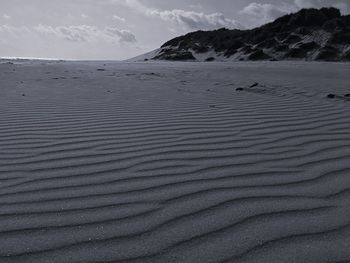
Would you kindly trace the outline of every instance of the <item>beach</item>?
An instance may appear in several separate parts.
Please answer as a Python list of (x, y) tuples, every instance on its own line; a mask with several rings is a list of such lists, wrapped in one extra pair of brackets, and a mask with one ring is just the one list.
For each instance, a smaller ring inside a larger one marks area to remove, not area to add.
[[(155, 62), (143, 63), (64, 61), (3, 61), (0, 66), (0, 262), (46, 263), (51, 262), (245, 262), (309, 262), (349, 262), (350, 255), (350, 102), (345, 95), (350, 93), (350, 64), (319, 62), (239, 62), (233, 63)], [(328, 98), (328, 94), (336, 94), (336, 98)]]

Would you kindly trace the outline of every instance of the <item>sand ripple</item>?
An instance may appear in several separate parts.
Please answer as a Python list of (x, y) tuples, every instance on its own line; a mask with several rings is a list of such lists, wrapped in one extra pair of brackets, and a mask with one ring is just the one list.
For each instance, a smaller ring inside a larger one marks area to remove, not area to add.
[[(350, 262), (350, 102), (326, 99), (327, 93), (346, 92), (347, 76), (339, 73), (350, 69), (347, 65), (312, 64), (267, 66), (252, 63), (231, 65), (170, 64), (107, 64), (104, 71), (96, 71), (103, 65), (95, 63), (53, 63), (40, 64), (0, 65), (1, 68), (15, 67), (16, 74), (1, 73), (0, 112), (0, 262), (277, 262)], [(257, 80), (265, 84), (258, 87), (236, 91), (236, 87), (245, 87)], [(334, 70), (334, 77), (327, 71)]]

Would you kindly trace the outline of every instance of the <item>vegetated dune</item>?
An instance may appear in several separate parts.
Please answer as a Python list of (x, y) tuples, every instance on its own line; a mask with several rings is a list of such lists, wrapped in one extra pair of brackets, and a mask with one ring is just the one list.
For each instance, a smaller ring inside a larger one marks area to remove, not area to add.
[[(129, 63), (17, 62), (0, 66), (0, 262), (197, 262), (346, 262), (350, 260), (350, 103), (344, 95), (349, 92), (349, 65), (318, 63), (176, 63), (133, 64)], [(336, 94), (333, 98), (326, 98), (329, 93)]]
[(177, 37), (163, 44), (160, 49), (132, 59), (130, 61), (166, 60), (175, 61), (236, 61), (283, 60), (332, 61), (350, 61), (350, 15), (342, 15), (338, 9), (332, 8), (323, 8), (319, 9), (303, 9), (299, 12), (283, 16), (268, 24), (249, 30), (241, 30), (237, 29), (231, 30), (223, 28), (218, 30), (210, 31), (199, 31), (190, 33), (183, 36)]

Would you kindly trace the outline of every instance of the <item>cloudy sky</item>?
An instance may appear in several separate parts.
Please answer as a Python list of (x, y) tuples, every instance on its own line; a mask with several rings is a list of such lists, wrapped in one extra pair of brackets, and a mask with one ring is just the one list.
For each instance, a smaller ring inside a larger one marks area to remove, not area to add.
[(350, 0), (202, 0), (69, 0), (0, 0), (0, 57), (27, 57), (73, 59), (109, 59), (116, 60), (129, 58), (153, 50), (166, 41), (176, 36), (199, 29), (206, 30), (224, 27), (231, 28), (251, 28), (270, 21), (284, 14), (296, 11), (301, 8), (308, 7), (337, 6), (345, 14), (350, 14)]

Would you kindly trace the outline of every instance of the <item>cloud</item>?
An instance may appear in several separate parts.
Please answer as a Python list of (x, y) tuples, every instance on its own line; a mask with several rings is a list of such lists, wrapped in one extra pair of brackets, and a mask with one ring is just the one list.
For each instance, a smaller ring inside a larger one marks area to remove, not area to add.
[(242, 25), (233, 19), (227, 18), (221, 13), (217, 12), (217, 13), (206, 14), (201, 12), (190, 11), (178, 9), (168, 10), (163, 10), (154, 8), (150, 8), (144, 5), (138, 0), (124, 0), (123, 2), (117, 1), (118, 4), (123, 3), (127, 6), (133, 10), (143, 14), (149, 17), (158, 18), (164, 21), (172, 22), (191, 30), (197, 30), (201, 29), (205, 30), (223, 28), (221, 27), (234, 28), (242, 28)]
[(5, 25), (0, 25), (0, 32), (3, 33), (7, 33), (11, 34), (15, 36), (19, 36), (24, 33), (29, 33), (31, 32), (29, 28), (24, 26), (19, 27), (11, 26), (13, 25), (3, 24)]
[(137, 41), (135, 36), (131, 31), (127, 30), (119, 30), (115, 28), (111, 27), (106, 27), (105, 30), (106, 34), (107, 34), (113, 37), (114, 36), (115, 36), (119, 37), (119, 41), (121, 42), (125, 42), (136, 43)]
[(126, 21), (126, 19), (117, 15), (113, 15), (113, 17), (112, 18), (117, 21), (120, 22), (125, 23)]
[[(36, 26), (16, 26), (7, 24), (3, 25), (0, 24), (0, 30), (1, 56), (24, 57), (31, 57), (73, 59), (125, 59), (134, 56), (138, 53), (146, 52), (137, 41), (135, 36), (131, 31), (125, 30), (120, 30), (112, 26), (108, 27), (101, 27), (85, 25), (71, 26), (54, 26), (41, 24)], [(17, 46), (16, 43), (23, 43)]]
[(240, 12), (241, 14), (246, 15), (253, 21), (254, 26), (263, 24), (269, 22), (270, 22), (281, 16), (291, 12), (296, 11), (296, 7), (289, 5), (282, 5), (262, 4), (255, 2), (251, 3), (242, 10)]
[(199, 3), (197, 3), (189, 5), (189, 8), (196, 10), (203, 10), (203, 5)]
[(70, 41), (77, 42), (85, 42), (90, 41), (90, 39), (94, 37), (98, 31), (97, 27), (83, 25), (77, 26), (59, 26), (55, 27), (44, 25), (38, 25), (33, 29), (37, 32), (44, 35), (50, 35), (63, 39)]
[(146, 11), (146, 15), (153, 17), (157, 17), (165, 21), (171, 21), (177, 23), (186, 27), (192, 30), (205, 29), (215, 29), (223, 27), (232, 28), (240, 28), (242, 27), (239, 23), (232, 19), (226, 18), (223, 14), (219, 13), (205, 14), (192, 11), (186, 11), (177, 9), (171, 10), (164, 10), (150, 9)]
[(135, 43), (136, 39), (135, 35), (129, 30), (120, 30), (116, 28), (112, 27), (106, 27), (102, 29), (95, 26), (82, 25), (76, 26), (59, 26), (55, 27), (44, 25), (38, 25), (33, 29), (40, 34), (46, 35), (50, 35), (55, 37), (69, 41), (76, 42), (95, 42), (104, 41), (111, 42), (109, 41), (122, 42), (126, 42)]

